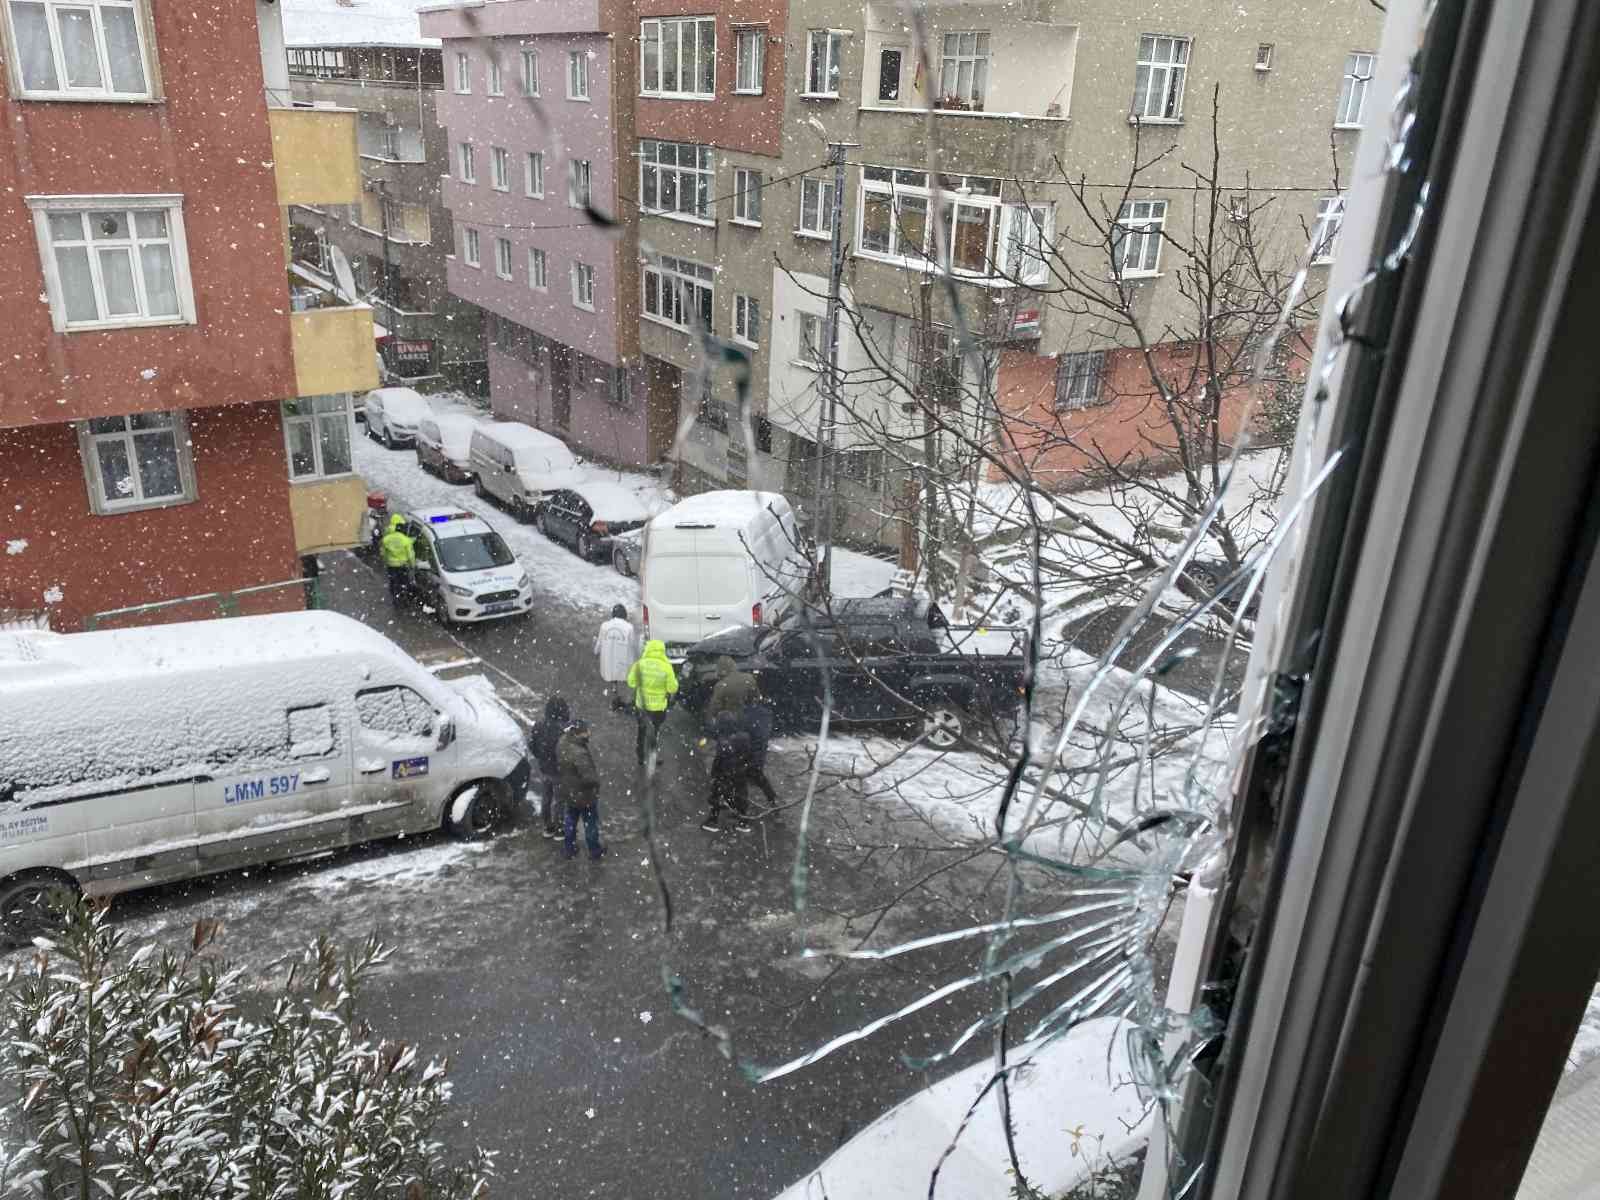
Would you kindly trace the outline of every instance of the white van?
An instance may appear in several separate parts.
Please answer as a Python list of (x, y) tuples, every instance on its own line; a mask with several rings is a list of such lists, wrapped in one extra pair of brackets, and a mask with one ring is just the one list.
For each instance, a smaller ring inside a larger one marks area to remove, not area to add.
[(665, 641), (669, 657), (678, 658), (695, 642), (728, 628), (776, 622), (802, 595), (809, 574), (793, 509), (780, 493), (725, 490), (699, 494), (654, 517), (644, 528), (639, 572), (646, 637)]
[(482, 680), (443, 684), (382, 635), (347, 617), (327, 612), (296, 612), (72, 634), (33, 631), (0, 635), (0, 924), (23, 930), (43, 899), (74, 892), (101, 895), (388, 836), (445, 828), (462, 837), (488, 834), (524, 792), (529, 769), (519, 728)]
[(556, 437), (518, 422), (497, 422), (481, 425), (472, 433), (468, 464), (474, 475), (474, 486), (479, 498), (497, 500), (520, 520), (531, 520), (541, 506), (546, 493), (581, 480), (582, 472), (567, 445)]
[(418, 423), (415, 438), (415, 448), (419, 466), (451, 483), (467, 483), (473, 478), (469, 459), (471, 436), (480, 423), (478, 419), (461, 412), (424, 416)]

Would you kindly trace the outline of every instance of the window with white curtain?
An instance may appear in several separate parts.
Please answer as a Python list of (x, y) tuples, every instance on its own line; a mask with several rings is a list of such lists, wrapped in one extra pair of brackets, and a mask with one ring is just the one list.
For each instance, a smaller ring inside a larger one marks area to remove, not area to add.
[(767, 32), (766, 27), (746, 27), (735, 30), (736, 47), (735, 64), (736, 75), (735, 90), (737, 94), (761, 94), (764, 90), (765, 47)]
[(9, 64), (15, 87), (26, 98), (147, 99), (153, 95), (147, 60), (151, 36), (136, 0), (6, 0), (16, 60)]
[(833, 30), (812, 30), (808, 32), (807, 53), (806, 95), (822, 97), (837, 97), (839, 93), (843, 36), (841, 32)]
[(59, 331), (80, 329), (194, 322), (194, 304), (184, 239), (181, 196), (158, 195), (119, 197), (28, 197), (41, 250), (53, 325)]
[(351, 432), (353, 420), (351, 398), (348, 393), (297, 397), (283, 401), (281, 405), (290, 480), (336, 477), (352, 473)]

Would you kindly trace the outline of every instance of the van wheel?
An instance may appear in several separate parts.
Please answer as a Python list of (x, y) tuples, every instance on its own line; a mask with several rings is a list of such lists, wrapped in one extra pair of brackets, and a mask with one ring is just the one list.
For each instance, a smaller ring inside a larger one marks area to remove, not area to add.
[(480, 477), (474, 477), (473, 482), (474, 491), (477, 497), (481, 500), (488, 501), (489, 495)]
[(968, 723), (966, 710), (960, 703), (946, 696), (931, 696), (917, 700), (925, 713), (921, 723), (922, 738), (929, 745), (938, 749), (951, 749), (961, 742)]
[(60, 926), (65, 908), (77, 902), (82, 891), (72, 877), (63, 873), (48, 871), (36, 871), (14, 877), (0, 886), (0, 943), (8, 945), (28, 945), (34, 937), (47, 935)]
[(502, 796), (502, 787), (496, 782), (487, 780), (467, 785), (454, 796), (446, 809), (445, 822), (447, 830), (455, 837), (467, 840), (483, 839), (493, 835), (506, 820), (507, 809)]

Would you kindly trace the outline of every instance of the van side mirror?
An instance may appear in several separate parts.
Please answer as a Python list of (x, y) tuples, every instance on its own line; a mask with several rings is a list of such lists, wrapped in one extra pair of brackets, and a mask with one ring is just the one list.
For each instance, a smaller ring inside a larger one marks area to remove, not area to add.
[(436, 749), (442, 751), (451, 745), (456, 737), (456, 728), (452, 718), (441, 715), (439, 720), (437, 742)]

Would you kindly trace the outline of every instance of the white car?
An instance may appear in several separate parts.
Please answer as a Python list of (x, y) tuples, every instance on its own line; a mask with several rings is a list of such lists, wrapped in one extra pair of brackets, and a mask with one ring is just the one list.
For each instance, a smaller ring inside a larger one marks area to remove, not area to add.
[(519, 615), (533, 608), (532, 580), (500, 535), (472, 512), (454, 507), (429, 507), (401, 513), (403, 531), (414, 540), (416, 559), (412, 572), (412, 587), (445, 623), (468, 623)]
[(472, 435), (480, 423), (477, 418), (459, 412), (425, 416), (418, 424), (415, 445), (419, 467), (452, 483), (472, 482), (473, 474), (469, 459), (469, 448)]
[(391, 449), (414, 446), (419, 421), (432, 413), (428, 400), (413, 389), (401, 387), (378, 388), (366, 394), (364, 402), (368, 435)]

